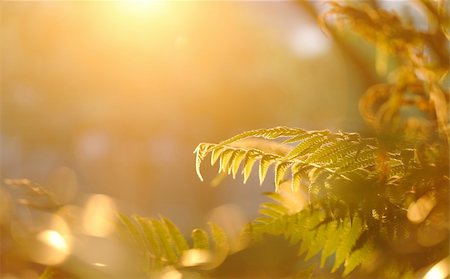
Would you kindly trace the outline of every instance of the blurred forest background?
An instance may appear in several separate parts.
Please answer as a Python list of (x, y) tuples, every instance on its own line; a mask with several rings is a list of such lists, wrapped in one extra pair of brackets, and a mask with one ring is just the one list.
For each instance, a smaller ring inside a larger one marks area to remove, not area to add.
[[(89, 193), (99, 193), (111, 196), (123, 212), (147, 215), (163, 213), (185, 229), (204, 223), (212, 209), (223, 204), (234, 203), (245, 219), (255, 217), (262, 196), (254, 178), (244, 187), (238, 186), (240, 181), (224, 180), (225, 187), (213, 189), (200, 182), (195, 176), (193, 148), (201, 141), (215, 142), (245, 130), (282, 125), (314, 129), (362, 131), (362, 121), (357, 110), (358, 97), (376, 77), (373, 68), (372, 47), (355, 38), (349, 38), (355, 44), (339, 45), (321, 31), (311, 11), (325, 9), (324, 2), (178, 2), (138, 1), (112, 2), (39, 1), (35, 2), (1, 2), (1, 178), (26, 178), (49, 187), (62, 202), (82, 203)], [(215, 175), (210, 168), (207, 176), (209, 182)]]

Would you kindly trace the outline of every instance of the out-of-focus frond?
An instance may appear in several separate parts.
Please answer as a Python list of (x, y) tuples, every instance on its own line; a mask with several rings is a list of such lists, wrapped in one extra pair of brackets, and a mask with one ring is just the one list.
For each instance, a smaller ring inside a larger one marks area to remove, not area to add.
[(329, 257), (334, 255), (335, 262), (332, 271), (336, 270), (343, 265), (345, 266), (344, 276), (349, 273), (362, 263), (362, 259), (357, 258), (361, 255), (368, 257), (375, 253), (374, 245), (371, 239), (364, 240), (364, 245), (358, 249), (354, 249), (356, 243), (363, 231), (367, 230), (363, 220), (357, 215), (346, 217), (343, 219), (330, 219), (325, 215), (323, 211), (316, 209), (305, 209), (299, 212), (290, 214), (288, 209), (281, 202), (281, 197), (277, 194), (270, 194), (270, 197), (277, 201), (263, 204), (260, 212), (262, 216), (257, 218), (246, 228), (246, 232), (253, 241), (259, 241), (263, 238), (265, 234), (282, 236), (289, 240), (292, 245), (300, 244), (299, 253), (305, 255), (304, 259), (308, 260), (321, 253), (321, 265), (323, 266)]
[[(215, 224), (210, 223), (210, 235), (202, 229), (194, 229), (191, 234), (192, 241), (192, 245), (189, 244), (190, 241), (183, 236), (175, 224), (166, 218), (152, 219), (139, 216), (134, 216), (130, 217), (119, 213), (118, 217), (120, 221), (119, 228), (123, 237), (139, 252), (143, 267), (145, 272), (157, 271), (166, 266), (173, 266), (183, 268), (184, 264), (182, 260), (187, 251), (194, 250), (195, 252), (200, 251), (208, 255), (207, 260), (196, 264), (200, 265), (201, 270), (210, 269), (218, 266), (224, 261), (229, 252), (229, 245), (227, 237), (223, 230)], [(210, 241), (214, 244), (211, 248)]]

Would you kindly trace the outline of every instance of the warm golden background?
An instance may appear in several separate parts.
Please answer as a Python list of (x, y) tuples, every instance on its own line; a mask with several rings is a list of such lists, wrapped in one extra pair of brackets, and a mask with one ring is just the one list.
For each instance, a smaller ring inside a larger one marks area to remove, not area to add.
[[(1, 178), (27, 178), (51, 189), (61, 203), (68, 203), (86, 207), (98, 205), (110, 206), (128, 214), (136, 213), (147, 216), (155, 216), (160, 213), (171, 219), (185, 231), (203, 225), (210, 218), (244, 221), (254, 217), (263, 198), (261, 192), (273, 189), (271, 185), (258, 186), (254, 176), (246, 185), (228, 178), (217, 188), (208, 187), (217, 170), (204, 168), (206, 183), (201, 183), (195, 174), (193, 149), (200, 142), (217, 142), (246, 130), (282, 126), (364, 132), (364, 126), (357, 110), (357, 101), (362, 92), (379, 78), (373, 68), (374, 49), (351, 34), (339, 34), (346, 39), (337, 42), (319, 28), (313, 15), (326, 9), (324, 2), (202, 2), (124, 1), (114, 2), (36, 1), (16, 2), (1, 2)], [(1, 211), (12, 211), (29, 226), (37, 225), (37, 219), (15, 202), (9, 202)], [(1, 188), (2, 201), (20, 199), (20, 193)], [(1, 249), (6, 261), (14, 262), (7, 244)], [(401, 7), (401, 2), (382, 2), (383, 5)], [(91, 194), (104, 194), (112, 199), (105, 199)], [(11, 264), (8, 268), (12, 270), (24, 268)]]

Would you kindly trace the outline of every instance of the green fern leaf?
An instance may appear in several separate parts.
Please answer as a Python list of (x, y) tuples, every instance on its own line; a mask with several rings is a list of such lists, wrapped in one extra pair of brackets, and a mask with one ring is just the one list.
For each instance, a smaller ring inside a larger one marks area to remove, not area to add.
[(267, 209), (275, 212), (280, 215), (285, 215), (289, 213), (289, 210), (284, 206), (280, 204), (276, 203), (269, 202), (267, 203), (263, 203), (261, 206), (262, 208), (266, 208)]
[(217, 225), (213, 223), (208, 223), (211, 233), (212, 238), (214, 242), (214, 254), (215, 256), (209, 268), (213, 268), (221, 264), (225, 259), (229, 252), (230, 248), (229, 242), (227, 237), (224, 231)]
[(158, 236), (157, 236), (155, 231), (152, 225), (150, 220), (147, 219), (142, 217), (136, 216), (135, 219), (137, 221), (141, 228), (144, 233), (146, 241), (147, 241), (148, 251), (149, 249), (151, 256), (152, 254), (154, 258), (161, 258), (163, 254), (161, 245), (160, 245)]
[(323, 224), (316, 228), (315, 229), (315, 235), (310, 244), (309, 243), (308, 251), (305, 257), (305, 260), (307, 260), (318, 254), (323, 247), (327, 239), (328, 232), (328, 228), (327, 224)]
[(353, 252), (346, 260), (344, 265), (344, 269), (343, 276), (347, 275), (351, 272), (359, 265), (368, 260), (372, 255), (374, 251), (374, 245), (372, 241), (368, 241), (359, 249)]
[(252, 170), (254, 164), (258, 158), (259, 154), (259, 153), (254, 150), (248, 150), (245, 155), (245, 158), (243, 164), (243, 168), (242, 172), (244, 176), (244, 180), (243, 183), (245, 184), (247, 181), (249, 177)]
[(232, 174), (234, 180), (235, 178), (241, 163), (245, 157), (245, 151), (239, 150), (238, 149), (235, 153), (235, 156), (232, 165)]
[(403, 162), (399, 160), (398, 160), (393, 159), (388, 162), (389, 166), (389, 178), (391, 178), (397, 176), (405, 176), (407, 173), (407, 169)]
[(298, 163), (294, 163), (291, 167), (291, 173), (292, 177), (291, 184), (291, 189), (294, 193), (295, 192), (299, 190), (302, 183), (302, 178), (307, 178), (307, 174), (303, 168), (305, 166), (301, 163), (297, 162)]
[(235, 150), (231, 149), (225, 149), (221, 155), (220, 157), (219, 172), (227, 173), (228, 167), (230, 163), (231, 160), (232, 162), (233, 155)]
[(339, 171), (340, 173), (351, 172), (358, 169), (361, 169), (373, 166), (377, 165), (376, 164), (375, 156), (371, 158), (361, 159), (361, 158), (356, 160), (351, 164), (339, 169)]
[(318, 134), (325, 132), (326, 131), (306, 131), (302, 130), (302, 131), (282, 142), (285, 144), (290, 143), (291, 143), (308, 140), (308, 139), (317, 135)]
[(327, 224), (329, 225), (328, 226), (327, 233), (326, 239), (327, 239), (323, 247), (323, 249), (321, 255), (321, 262), (320, 266), (323, 267), (325, 264), (328, 257), (332, 255), (336, 250), (338, 246), (340, 239), (336, 236), (340, 234), (340, 232), (338, 228), (338, 222), (339, 221), (335, 220)]
[(259, 213), (266, 216), (273, 218), (278, 218), (282, 216), (283, 214), (277, 211), (272, 210), (267, 208), (263, 208), (259, 210)]
[(304, 210), (299, 212), (288, 217), (289, 218), (287, 222), (286, 231), (289, 234), (285, 235), (285, 237), (289, 242), (292, 246), (300, 242), (305, 228), (302, 224), (305, 217), (310, 211), (306, 209)]
[(231, 156), (225, 166), (224, 173), (227, 173), (228, 175), (232, 174), (233, 168), (234, 168), (234, 164), (236, 160), (236, 156), (242, 151), (238, 149), (234, 149)]
[(179, 230), (176, 225), (166, 218), (161, 217), (175, 245), (177, 252), (178, 250), (180, 255), (182, 251), (190, 249), (189, 248), (188, 244), (184, 237)]
[(366, 148), (354, 154), (352, 154), (333, 164), (333, 167), (338, 167), (338, 172), (341, 173), (346, 172), (350, 172), (357, 169), (360, 169), (376, 165), (376, 154), (377, 150), (370, 148)]
[(329, 142), (321, 146), (322, 147), (309, 156), (306, 162), (311, 163), (336, 162), (337, 156), (342, 155), (349, 152), (358, 145), (346, 139), (341, 140)]
[(259, 176), (260, 186), (264, 182), (268, 169), (269, 168), (271, 164), (273, 164), (278, 157), (274, 155), (265, 155), (261, 158), (260, 163), (259, 172)]
[(301, 255), (308, 251), (308, 250), (312, 243), (316, 234), (315, 228), (319, 225), (319, 223), (323, 221), (324, 216), (321, 212), (317, 211), (313, 211), (309, 216), (302, 218), (301, 223), (303, 220), (302, 226), (304, 227), (300, 230), (297, 230), (297, 232), (295, 232), (300, 234), (301, 244), (299, 250), (299, 255)]
[(285, 156), (285, 159), (288, 160), (301, 156), (310, 151), (309, 149), (311, 148), (313, 149), (317, 149), (320, 145), (321, 144), (326, 141), (327, 138), (324, 135), (320, 134), (316, 134), (311, 137), (301, 142), (290, 152)]
[(132, 219), (125, 215), (120, 213), (118, 213), (118, 217), (121, 222), (125, 227), (133, 240), (138, 246), (139, 247), (144, 247), (145, 245), (142, 235), (137, 226), (135, 222), (132, 221)]
[(217, 225), (213, 223), (208, 223), (209, 226), (211, 231), (212, 238), (215, 244), (215, 247), (216, 251), (224, 251), (228, 252), (229, 248), (229, 244), (228, 239), (225, 233), (222, 228), (221, 228)]
[(264, 195), (268, 197), (274, 201), (281, 205), (283, 204), (283, 199), (279, 193), (275, 192), (265, 192)]
[(254, 220), (254, 223), (257, 224), (261, 224), (265, 225), (269, 223), (274, 221), (274, 218), (273, 218), (269, 216), (261, 216), (263, 217), (259, 217)]
[(194, 229), (191, 234), (191, 237), (193, 241), (193, 248), (196, 249), (200, 249), (209, 250), (209, 239), (208, 235), (205, 230), (199, 229)]
[(300, 171), (293, 173), (292, 176), (291, 185), (291, 189), (293, 192), (297, 192), (300, 188), (302, 178), (301, 173)]
[(409, 266), (405, 266), (405, 264), (397, 261), (395, 261), (388, 263), (383, 269), (382, 274), (383, 278), (390, 279), (402, 278), (403, 279), (410, 279), (414, 278), (413, 269)]
[(174, 249), (175, 247), (172, 241), (172, 239), (169, 233), (167, 228), (164, 224), (157, 220), (151, 220), (151, 222), (158, 236), (163, 248), (163, 254), (168, 262), (168, 263), (173, 264), (177, 262), (178, 260), (179, 254), (180, 256), (179, 251), (175, 251)]
[(265, 129), (261, 129), (248, 131), (237, 135), (227, 140), (223, 141), (218, 146), (222, 146), (230, 144), (237, 141), (251, 137), (260, 137), (268, 139), (272, 139), (280, 137), (288, 137), (300, 134), (305, 133), (305, 131), (301, 129), (292, 128), (286, 127), (274, 127), (276, 128)]
[(218, 158), (223, 154), (221, 153), (225, 151), (225, 148), (223, 146), (219, 147), (215, 146), (211, 151), (211, 165), (213, 165), (217, 162)]
[(214, 145), (215, 144), (213, 144), (202, 143), (198, 145), (194, 151), (194, 152), (196, 155), (196, 171), (197, 175), (202, 182), (203, 180), (203, 178), (200, 171), (200, 166), (205, 157)]
[[(291, 216), (288, 214), (289, 210), (283, 205), (283, 201), (280, 195), (276, 193), (266, 193), (264, 194), (276, 201), (278, 203), (268, 202), (270, 203), (265, 203), (261, 206), (260, 213), (264, 215), (264, 216), (256, 218), (248, 227), (251, 238), (255, 241), (261, 240), (264, 234), (280, 235), (286, 232), (290, 229)], [(292, 225), (292, 230), (294, 227)]]
[(275, 167), (275, 183), (276, 191), (278, 191), (280, 185), (285, 178), (286, 173), (289, 168), (292, 164), (293, 163), (287, 162), (278, 162)]
[(336, 250), (336, 257), (334, 265), (332, 269), (332, 272), (336, 271), (344, 262), (346, 260), (350, 253), (357, 240), (361, 234), (363, 230), (363, 226), (360, 217), (355, 215), (351, 221), (349, 217), (344, 219), (342, 226), (341, 235), (341, 240)]

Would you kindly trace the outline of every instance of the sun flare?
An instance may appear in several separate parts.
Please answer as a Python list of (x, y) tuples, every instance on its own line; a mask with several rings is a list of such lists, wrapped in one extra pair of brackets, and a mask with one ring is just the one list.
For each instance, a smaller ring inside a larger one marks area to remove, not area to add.
[(148, 14), (150, 12), (157, 10), (162, 5), (164, 1), (160, 0), (123, 0), (119, 2), (121, 10), (131, 15), (138, 16), (144, 16)]

